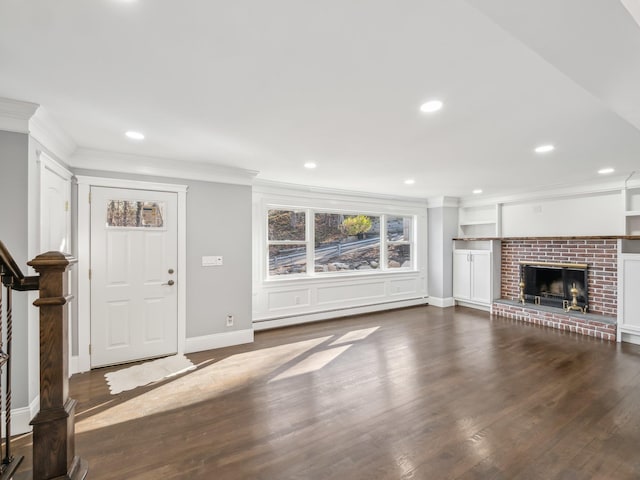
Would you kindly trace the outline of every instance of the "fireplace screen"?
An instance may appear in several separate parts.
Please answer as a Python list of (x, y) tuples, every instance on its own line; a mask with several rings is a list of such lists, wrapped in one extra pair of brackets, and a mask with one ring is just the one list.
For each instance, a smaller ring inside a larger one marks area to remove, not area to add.
[(539, 263), (531, 264), (523, 263), (521, 267), (521, 279), (524, 283), (524, 298), (526, 302), (556, 307), (565, 308), (573, 303), (574, 295), (578, 306), (583, 308), (588, 306), (587, 275), (587, 264), (553, 264)]

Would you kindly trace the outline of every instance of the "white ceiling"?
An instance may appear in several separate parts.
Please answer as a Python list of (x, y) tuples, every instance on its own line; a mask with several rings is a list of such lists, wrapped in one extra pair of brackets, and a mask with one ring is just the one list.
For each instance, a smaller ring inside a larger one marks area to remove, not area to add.
[[(490, 196), (602, 181), (597, 169), (614, 166), (616, 172), (605, 180), (622, 181), (634, 170), (640, 170), (640, 27), (619, 0), (383, 0), (277, 0), (191, 1), (163, 0), (0, 0), (0, 96), (38, 103), (83, 148), (257, 170), (258, 179), (414, 197), (467, 196), (478, 187)], [(446, 102), (442, 111), (428, 116), (419, 112), (420, 103), (435, 97)], [(557, 150), (544, 156), (533, 153), (534, 146), (553, 142)], [(134, 129), (146, 134), (144, 142), (129, 141), (123, 133)], [(319, 167), (311, 172), (302, 166), (305, 161), (315, 161)], [(415, 185), (404, 185), (406, 178), (415, 178)]]

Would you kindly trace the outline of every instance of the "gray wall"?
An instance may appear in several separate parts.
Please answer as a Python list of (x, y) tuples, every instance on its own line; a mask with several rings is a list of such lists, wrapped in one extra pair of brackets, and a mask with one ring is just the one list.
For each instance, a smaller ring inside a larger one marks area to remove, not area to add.
[(429, 296), (445, 299), (453, 296), (452, 288), (453, 250), (453, 238), (457, 237), (458, 211), (457, 207), (428, 208), (428, 278)]
[[(252, 294), (252, 257), (251, 240), (252, 236), (251, 205), (251, 186), (235, 185), (158, 177), (131, 175), (80, 169), (74, 169), (76, 175), (85, 175), (187, 185), (187, 242), (186, 246), (187, 264), (187, 309), (186, 336), (189, 338), (252, 328), (251, 316)], [(219, 255), (224, 257), (224, 266), (201, 267), (201, 256)], [(234, 327), (226, 327), (226, 314), (234, 315)]]
[[(2, 208), (0, 208), (0, 240), (7, 246), (23, 273), (27, 274), (28, 248), (28, 136), (23, 134), (0, 131), (0, 193), (2, 197)], [(13, 401), (12, 408), (20, 408), (28, 405), (28, 351), (27, 345), (28, 331), (28, 321), (27, 317), (28, 299), (27, 292), (14, 292), (13, 297), (13, 363), (12, 368), (13, 380), (12, 397)], [(5, 301), (2, 306), (7, 306)]]
[[(187, 303), (187, 338), (236, 330), (252, 329), (252, 252), (251, 187), (201, 182), (188, 182), (189, 188), (187, 195), (187, 263), (188, 284)], [(215, 267), (201, 267), (201, 259), (202, 255), (223, 255), (224, 265)], [(234, 327), (225, 327), (227, 313), (234, 316)]]

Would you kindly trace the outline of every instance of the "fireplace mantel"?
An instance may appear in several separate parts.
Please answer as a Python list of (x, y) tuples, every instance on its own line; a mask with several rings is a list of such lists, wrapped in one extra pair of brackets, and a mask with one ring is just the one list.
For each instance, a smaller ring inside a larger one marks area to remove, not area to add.
[(508, 241), (519, 240), (532, 241), (563, 240), (616, 240), (620, 239), (625, 240), (640, 240), (640, 235), (600, 235), (598, 236), (546, 236), (524, 237), (463, 237), (455, 238), (452, 240), (465, 241), (486, 241), (493, 240)]

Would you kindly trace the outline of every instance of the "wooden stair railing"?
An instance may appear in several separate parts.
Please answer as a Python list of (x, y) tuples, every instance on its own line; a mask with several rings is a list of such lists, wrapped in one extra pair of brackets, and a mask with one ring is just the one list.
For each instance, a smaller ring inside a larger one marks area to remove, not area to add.
[[(0, 392), (4, 393), (5, 422), (4, 427), (4, 451), (0, 451), (0, 476), (2, 480), (12, 478), (16, 470), (23, 460), (22, 456), (14, 457), (11, 450), (11, 439), (12, 377), (13, 311), (13, 290), (20, 291), (37, 290), (39, 286), (39, 277), (25, 277), (4, 244), (0, 241), (0, 280), (6, 291), (5, 307), (3, 311), (3, 293), (0, 285)], [(3, 316), (6, 311), (6, 349), (2, 341), (4, 326)], [(5, 382), (2, 381), (2, 370), (5, 375)]]
[[(68, 397), (68, 325), (65, 312), (72, 297), (67, 294), (66, 274), (68, 267), (77, 261), (72, 257), (59, 252), (49, 252), (39, 255), (28, 263), (40, 276), (25, 277), (4, 245), (0, 241), (0, 265), (3, 283), (7, 286), (9, 300), (11, 290), (39, 290), (39, 297), (33, 304), (39, 308), (40, 340), (40, 409), (31, 423), (33, 427), (33, 463), (32, 480), (66, 479), (81, 480), (87, 476), (87, 463), (75, 455), (74, 418), (76, 401)], [(5, 456), (9, 460), (0, 480), (10, 479), (21, 460), (12, 459), (10, 455), (10, 422), (7, 422)], [(10, 329), (8, 325), (7, 330), (7, 353), (10, 362)], [(10, 306), (8, 302), (7, 307), (7, 323), (11, 322)], [(10, 383), (7, 383), (8, 398), (10, 403)], [(7, 366), (8, 382), (10, 382), (10, 367)], [(9, 404), (6, 409), (10, 419)]]

